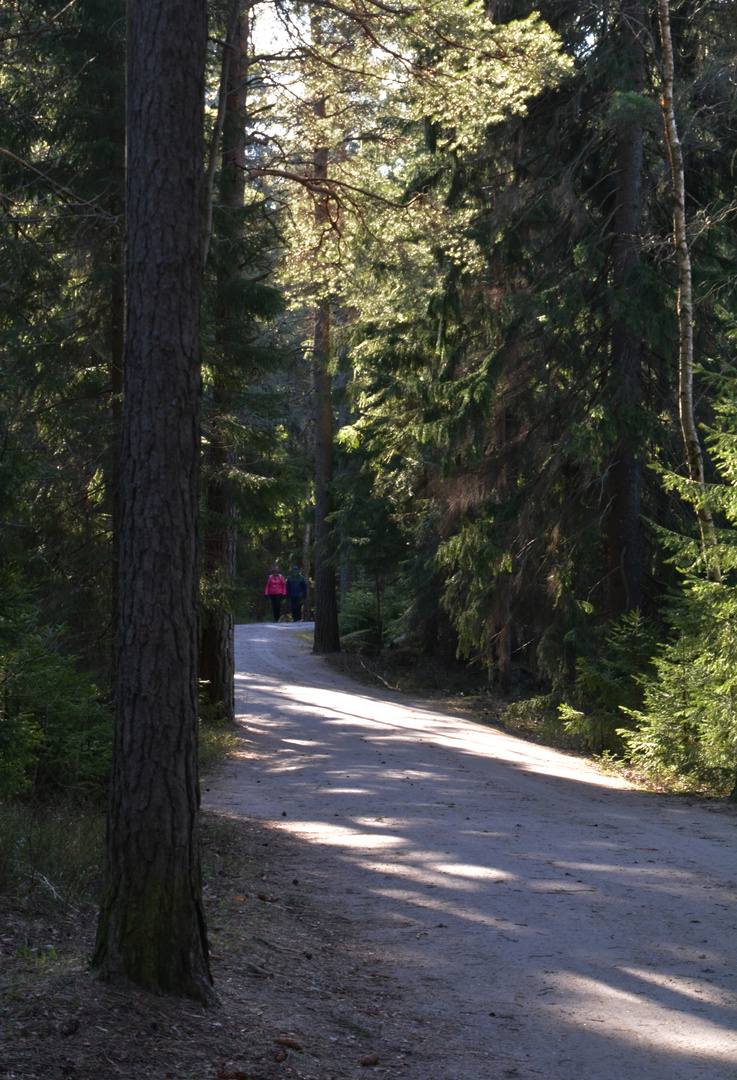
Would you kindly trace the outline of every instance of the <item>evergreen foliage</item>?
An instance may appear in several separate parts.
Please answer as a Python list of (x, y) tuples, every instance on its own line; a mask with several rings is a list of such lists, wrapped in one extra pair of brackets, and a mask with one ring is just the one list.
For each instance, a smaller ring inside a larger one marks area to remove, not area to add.
[(683, 594), (673, 605), (671, 620), (673, 640), (661, 648), (654, 657), (655, 676), (645, 684), (643, 708), (623, 710), (636, 725), (635, 730), (619, 728), (618, 733), (624, 741), (628, 759), (635, 765), (651, 773), (676, 780), (687, 787), (726, 792), (734, 789), (737, 757), (737, 722), (735, 666), (737, 662), (737, 605), (734, 598), (734, 587), (690, 575)]
[(595, 753), (614, 752), (621, 756), (623, 739), (628, 733), (621, 728), (623, 710), (630, 713), (642, 704), (644, 683), (653, 672), (653, 655), (658, 643), (654, 630), (644, 619), (640, 610), (625, 614), (593, 636), (591, 653), (578, 659), (573, 692), (558, 709), (566, 731), (581, 740), (586, 747)]
[(56, 793), (98, 799), (105, 795), (109, 769), (111, 744), (111, 711), (87, 676), (75, 667), (75, 658), (58, 651), (62, 633), (40, 623), (38, 606), (30, 602), (19, 575), (3, 569), (0, 578), (0, 788), (6, 797), (34, 788), (36, 795), (47, 798)]
[[(724, 482), (712, 484), (707, 492), (711, 507), (721, 515), (725, 526), (719, 530), (716, 557), (722, 569), (722, 581), (714, 582), (704, 574), (703, 554), (693, 538), (665, 535), (664, 542), (682, 568), (683, 586), (679, 594), (671, 598), (668, 608), (670, 639), (655, 652), (653, 675), (644, 683), (644, 700), (640, 709), (623, 709), (636, 724), (635, 730), (619, 729), (632, 763), (685, 783), (732, 791), (732, 799), (737, 798), (737, 604), (734, 585), (737, 566), (737, 410), (734, 401), (735, 380), (733, 371), (726, 379), (726, 396), (718, 410), (720, 429), (712, 432), (710, 443)], [(687, 497), (689, 484), (673, 473), (665, 480)]]
[(2, 565), (2, 770), (7, 792), (33, 786), (37, 795), (58, 791), (101, 798), (108, 780), (111, 711), (95, 684), (105, 687), (110, 665), (111, 532), (114, 492), (114, 339), (122, 340), (123, 4), (117, 0), (83, 0), (60, 13), (41, 2), (5, 6), (1, 26), (0, 114), (1, 182), (0, 406), (0, 561)]

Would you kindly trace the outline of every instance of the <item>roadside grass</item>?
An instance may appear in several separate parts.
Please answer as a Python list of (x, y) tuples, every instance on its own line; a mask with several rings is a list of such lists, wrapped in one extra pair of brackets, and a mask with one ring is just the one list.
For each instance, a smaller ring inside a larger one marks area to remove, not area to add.
[(104, 845), (104, 812), (99, 806), (59, 800), (49, 803), (19, 800), (0, 803), (0, 893), (39, 902), (43, 900), (74, 906), (96, 902), (99, 893)]
[[(8, 993), (8, 982), (29, 985), (40, 979), (58, 977), (64, 969), (86, 967), (92, 948), (101, 888), (104, 853), (105, 816), (102, 809), (61, 803), (33, 805), (15, 802), (0, 804), (0, 961), (0, 1000)], [(245, 854), (237, 826), (229, 818), (203, 813), (201, 820), (201, 861), (205, 899), (214, 923), (220, 931), (223, 921), (233, 926), (231, 936), (236, 936), (242, 904), (230, 895), (229, 882), (245, 877), (249, 882), (258, 878), (264, 869)]]
[(198, 750), (200, 774), (209, 772), (236, 750), (238, 742), (238, 732), (230, 728), (210, 723), (201, 723), (199, 730), (199, 745)]
[[(92, 948), (97, 907), (101, 884), (105, 824), (102, 806), (59, 799), (49, 802), (20, 799), (0, 803), (0, 1016), (6, 1037), (26, 1030), (26, 1025), (37, 1018), (45, 1038), (51, 1030), (43, 1011), (49, 1001), (86, 968)], [(77, 1000), (75, 991), (68, 995), (70, 1002)]]
[[(39, 901), (43, 897), (72, 907), (87, 903), (96, 904), (99, 898), (104, 854), (105, 808), (100, 802), (82, 800), (75, 796), (46, 799), (29, 795), (0, 801), (0, 895)], [(233, 730), (203, 723), (200, 727), (199, 754), (200, 773), (211, 771), (233, 751), (237, 744), (237, 735)]]
[[(21, 796), (0, 801), (0, 1061), (15, 1068), (8, 1075), (36, 1076), (37, 1057), (88, 1053), (89, 1041), (78, 1046), (72, 1036), (80, 1026), (103, 1033), (110, 1031), (110, 1004), (133, 1000), (124, 992), (99, 985), (88, 965), (93, 951), (104, 859), (105, 807), (99, 802), (83, 802), (73, 797), (50, 799)], [(201, 855), (204, 898), (215, 951), (238, 955), (242, 933), (244, 904), (232, 894), (250, 895), (263, 867), (246, 854), (242, 828), (228, 818), (204, 813), (201, 820)], [(212, 771), (235, 744), (236, 736), (228, 730), (202, 725), (200, 767)], [(117, 1036), (118, 1045), (126, 1046), (133, 1042), (123, 1024)], [(53, 1053), (45, 1047), (56, 1039), (57, 1047)], [(176, 1073), (189, 1078), (196, 1073)], [(102, 1049), (103, 1064), (108, 1050)]]

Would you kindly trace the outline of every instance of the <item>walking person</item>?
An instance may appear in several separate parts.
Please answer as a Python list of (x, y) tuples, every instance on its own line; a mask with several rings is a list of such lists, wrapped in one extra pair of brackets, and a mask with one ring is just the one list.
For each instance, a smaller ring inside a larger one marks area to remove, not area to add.
[(301, 574), (298, 566), (293, 566), (289, 576), (286, 581), (286, 597), (290, 601), (291, 607), (292, 618), (294, 622), (298, 622), (302, 620), (302, 608), (307, 592), (307, 585), (305, 579)]
[(266, 584), (265, 593), (271, 600), (273, 612), (274, 622), (278, 622), (280, 617), (281, 602), (286, 593), (286, 585), (284, 577), (280, 574), (278, 566), (275, 564), (269, 577)]

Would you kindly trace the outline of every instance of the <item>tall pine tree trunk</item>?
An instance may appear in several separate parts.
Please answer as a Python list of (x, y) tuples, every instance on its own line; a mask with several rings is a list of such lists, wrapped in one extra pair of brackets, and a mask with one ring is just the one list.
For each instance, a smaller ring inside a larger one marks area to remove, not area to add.
[[(228, 474), (237, 464), (237, 455), (223, 418), (230, 405), (227, 382), (215, 371), (213, 391), (213, 421), (210, 429), (207, 455), (208, 481), (205, 496), (206, 520), (204, 543), (203, 569), (211, 585), (212, 599), (203, 615), (200, 639), (199, 676), (203, 695), (212, 717), (225, 724), (235, 725), (234, 674), (234, 620), (230, 599), (236, 568), (236, 506), (228, 491)], [(242, 227), (238, 216), (244, 205), (245, 184), (244, 175), (246, 143), (249, 16), (237, 10), (229, 22), (223, 57), (224, 120), (222, 130), (222, 161), (220, 183), (221, 204), (233, 211), (233, 260), (231, 266), (221, 266), (218, 274), (217, 319), (216, 339), (220, 348), (227, 351), (232, 317), (227, 298), (229, 282), (240, 273), (238, 240)]]
[(103, 895), (93, 964), (104, 979), (208, 1000), (213, 996), (202, 902), (198, 840), (196, 523), (198, 507), (203, 96), (206, 23), (204, 0), (129, 0), (127, 24), (127, 314), (120, 475), (121, 495), (115, 725)]
[(679, 375), (678, 395), (680, 420), (685, 450), (688, 475), (694, 490), (693, 499), (701, 531), (703, 553), (708, 575), (713, 581), (721, 581), (721, 572), (716, 551), (717, 542), (712, 514), (705, 498), (706, 492), (702, 451), (696, 425), (693, 395), (693, 308), (691, 263), (686, 226), (686, 199), (683, 155), (676, 122), (674, 98), (674, 81), (675, 73), (668, 0), (658, 0), (658, 7), (662, 52), (663, 80), (663, 108), (666, 140), (670, 156), (673, 192), (674, 237), (678, 275)]
[[(616, 161), (616, 204), (615, 208), (612, 283), (623, 311), (611, 329), (611, 383), (613, 394), (612, 410), (618, 438), (609, 463), (607, 477), (608, 513), (607, 517), (609, 614), (613, 616), (641, 606), (643, 593), (643, 542), (641, 512), (641, 464), (639, 454), (638, 416), (641, 400), (641, 336), (631, 325), (631, 314), (637, 303), (637, 284), (634, 276), (640, 260), (642, 212), (643, 132), (641, 119), (635, 111), (621, 119), (617, 134)], [(641, 93), (644, 78), (643, 13), (640, 3), (626, 5), (621, 16), (619, 58), (627, 78), (623, 84), (630, 92)]]
[(112, 557), (111, 576), (111, 625), (113, 629), (111, 640), (111, 683), (114, 684), (116, 647), (114, 635), (118, 617), (118, 590), (120, 511), (120, 447), (122, 412), (125, 324), (124, 259), (124, 249), (122, 240), (115, 238), (111, 245), (110, 340), (110, 366), (112, 437), (109, 471), (107, 481), (107, 496), (110, 508)]

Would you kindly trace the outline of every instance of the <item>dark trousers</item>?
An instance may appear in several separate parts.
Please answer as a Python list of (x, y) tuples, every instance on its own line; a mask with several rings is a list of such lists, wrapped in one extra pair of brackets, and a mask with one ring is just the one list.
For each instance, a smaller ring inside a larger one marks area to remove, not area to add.
[(271, 600), (273, 611), (274, 621), (278, 623), (280, 616), (280, 611), (282, 599), (282, 594), (271, 594), (270, 598)]
[(301, 621), (302, 617), (303, 597), (290, 597), (292, 618), (294, 622)]

